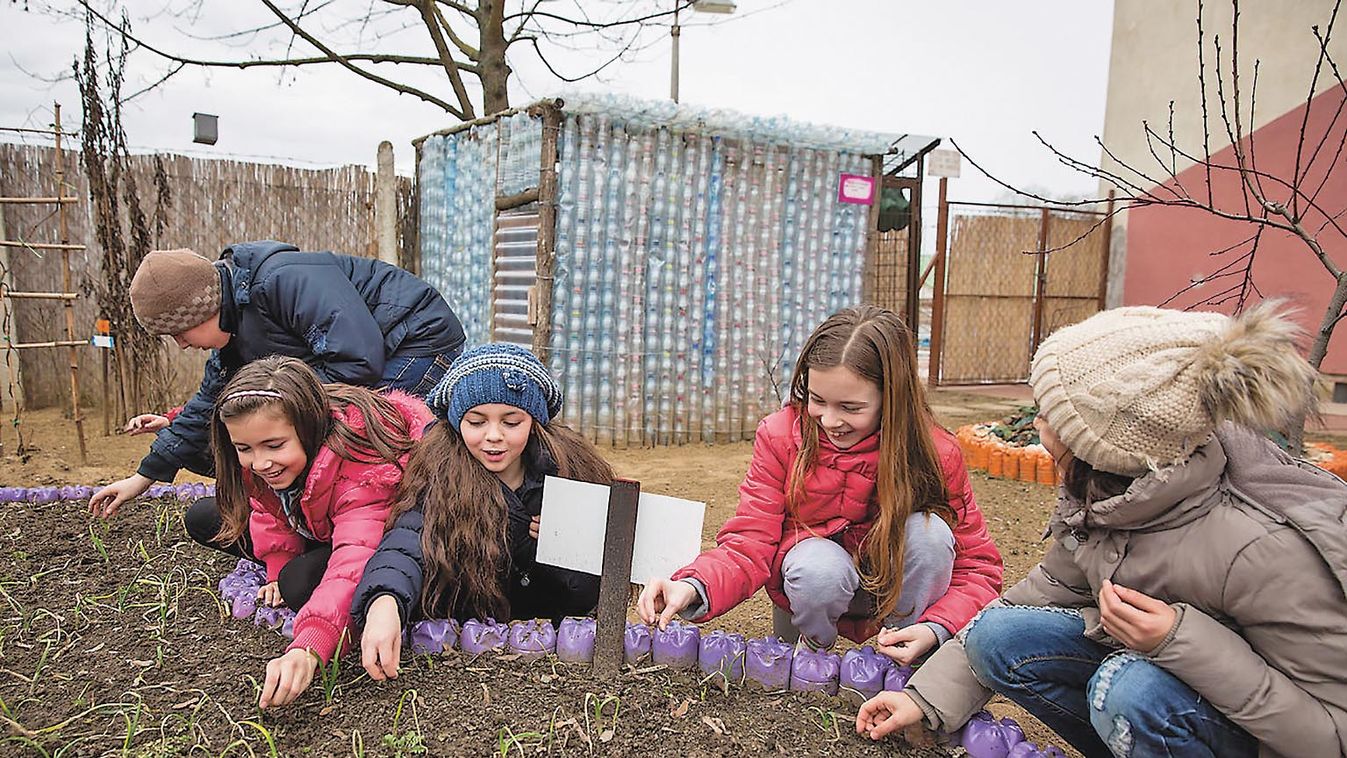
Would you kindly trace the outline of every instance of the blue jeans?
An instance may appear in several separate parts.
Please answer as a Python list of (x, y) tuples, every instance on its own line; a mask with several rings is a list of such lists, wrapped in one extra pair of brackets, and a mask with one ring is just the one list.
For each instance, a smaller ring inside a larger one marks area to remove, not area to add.
[(383, 376), (379, 384), (379, 389), (395, 389), (404, 391), (423, 400), (436, 385), (462, 351), (462, 347), (448, 352), (437, 355), (412, 357), (404, 356), (390, 358), (386, 361)]
[(1110, 648), (1083, 637), (1084, 623), (1079, 613), (1067, 609), (1014, 606), (987, 609), (970, 624), (965, 641), (968, 662), (981, 683), (1019, 704), (1086, 756), (1217, 756), (1234, 758), (1257, 755), (1258, 743), (1176, 677), (1135, 652)]

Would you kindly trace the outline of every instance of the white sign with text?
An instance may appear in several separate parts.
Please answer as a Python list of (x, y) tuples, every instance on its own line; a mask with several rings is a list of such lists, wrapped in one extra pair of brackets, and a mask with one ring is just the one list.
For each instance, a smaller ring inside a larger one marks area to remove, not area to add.
[[(536, 561), (596, 575), (601, 575), (609, 495), (609, 486), (548, 476), (545, 480)], [(687, 564), (700, 553), (705, 504), (642, 491), (639, 497), (631, 576), (632, 583), (644, 583), (654, 576), (666, 577)]]

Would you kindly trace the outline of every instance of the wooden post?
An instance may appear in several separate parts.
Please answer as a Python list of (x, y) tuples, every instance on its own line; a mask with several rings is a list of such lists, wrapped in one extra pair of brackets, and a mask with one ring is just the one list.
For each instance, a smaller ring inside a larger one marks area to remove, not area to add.
[(928, 385), (932, 387), (939, 386), (941, 373), (944, 312), (945, 265), (948, 242), (948, 210), (947, 193), (948, 177), (941, 177), (939, 182), (936, 254), (934, 263), (933, 304), (931, 335), (928, 363)]
[(377, 168), (375, 182), (375, 218), (377, 259), (398, 266), (397, 238), (396, 233), (398, 222), (396, 203), (396, 178), (394, 170), (394, 152), (392, 142), (385, 140), (379, 143), (377, 154)]
[[(8, 298), (0, 297), (0, 320), (6, 328), (0, 339), (4, 340), (3, 359), (0, 363), (0, 372), (4, 379), (4, 386), (0, 391), (9, 395), (13, 403), (14, 431), (19, 435), (17, 447), (21, 454), (23, 449), (21, 430), (18, 424), (19, 419), (21, 386), (17, 353), (10, 346), (18, 340), (13, 308)], [(0, 246), (0, 293), (6, 292), (13, 283), (8, 249)], [(4, 215), (0, 212), (0, 239), (6, 235)], [(4, 435), (0, 432), (0, 455), (4, 454)], [(0, 410), (5, 406), (0, 397)]]
[[(81, 465), (87, 464), (87, 451), (80, 406), (79, 357), (75, 339), (75, 324), (73, 300), (67, 299), (63, 301), (65, 316), (71, 388), (72, 415), (77, 431)], [(62, 260), (63, 290), (67, 294), (73, 292), (72, 275), (69, 257), (71, 250), (69, 239), (68, 222), (65, 203), (57, 203), (57, 211)], [(63, 198), (66, 194), (63, 159), (61, 117), (61, 107), (58, 102), (55, 107), (55, 149), (56, 195)]]
[(549, 362), (555, 255), (555, 238), (557, 187), (556, 165), (558, 157), (558, 145), (562, 116), (558, 106), (549, 103), (542, 108), (542, 134), (538, 200), (539, 208), (534, 294), (531, 309), (536, 317), (533, 327), (532, 350), (546, 366)]
[(101, 356), (102, 368), (103, 395), (104, 399), (103, 404), (103, 437), (111, 436), (112, 393), (110, 391), (109, 351), (104, 349)]
[(871, 174), (875, 186), (873, 201), (867, 212), (867, 230), (864, 257), (862, 262), (863, 280), (862, 302), (879, 302), (879, 266), (878, 253), (880, 234), (878, 228), (880, 208), (884, 185), (883, 155), (871, 156)]
[(1047, 288), (1046, 251), (1048, 247), (1050, 224), (1050, 212), (1048, 208), (1041, 208), (1041, 215), (1033, 297), (1033, 319), (1029, 354), (1031, 358), (1036, 351), (1043, 337), (1044, 302)]
[(914, 337), (919, 334), (920, 318), (920, 294), (927, 272), (923, 270), (918, 277), (921, 255), (922, 209), (922, 187), (924, 183), (924, 173), (925, 159), (917, 161), (917, 178), (911, 188), (908, 247), (908, 301), (906, 306), (910, 315), (910, 327)]
[(600, 678), (612, 678), (619, 672), (624, 658), (624, 639), (626, 615), (630, 597), (631, 571), (640, 487), (639, 482), (617, 478), (611, 483), (604, 543), (601, 581), (596, 626), (596, 635), (593, 670)]

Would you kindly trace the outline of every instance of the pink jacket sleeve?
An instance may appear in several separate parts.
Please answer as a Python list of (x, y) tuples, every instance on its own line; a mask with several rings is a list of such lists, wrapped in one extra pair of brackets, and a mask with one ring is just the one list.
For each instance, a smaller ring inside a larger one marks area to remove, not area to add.
[(392, 502), (393, 487), (381, 485), (354, 486), (340, 495), (332, 513), (332, 552), (323, 576), (310, 598), (295, 618), (295, 637), (286, 650), (310, 649), (326, 663), (342, 643), (342, 633), (350, 628), (350, 606), (366, 563), (378, 547)]
[(958, 519), (954, 528), (955, 556), (951, 584), (945, 595), (930, 606), (919, 620), (938, 623), (952, 633), (958, 632), (985, 606), (999, 596), (1003, 580), (1003, 564), (1001, 556), (989, 534), (982, 514), (976, 503), (973, 491), (960, 449), (947, 433), (942, 430), (936, 432), (936, 441), (952, 506)]
[(755, 436), (753, 452), (748, 471), (739, 489), (740, 501), (736, 514), (727, 521), (717, 535), (717, 547), (703, 553), (688, 566), (674, 573), (673, 579), (694, 578), (702, 582), (707, 591), (709, 612), (699, 621), (717, 616), (743, 602), (766, 583), (781, 538), (785, 516), (785, 484), (790, 463), (776, 446), (764, 422), (759, 423)]
[(304, 552), (305, 544), (303, 537), (294, 531), (288, 524), (263, 508), (257, 501), (250, 499), (251, 512), (249, 526), (250, 535), (252, 539), (254, 555), (264, 563), (266, 568), (267, 582), (275, 582), (282, 568), (291, 560)]

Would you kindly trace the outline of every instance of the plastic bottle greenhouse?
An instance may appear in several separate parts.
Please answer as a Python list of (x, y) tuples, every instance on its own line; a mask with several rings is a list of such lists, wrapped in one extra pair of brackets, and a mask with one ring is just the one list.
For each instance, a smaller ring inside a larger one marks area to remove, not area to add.
[(592, 440), (613, 445), (659, 445), (751, 439), (758, 420), (782, 404), (796, 356), (812, 328), (837, 309), (859, 302), (873, 205), (843, 202), (838, 191), (843, 174), (877, 177), (881, 156), (899, 139), (896, 135), (863, 132), (660, 101), (588, 95), (548, 101), (417, 139), (420, 273), (446, 296), (462, 320), (470, 344), (501, 339), (531, 346), (545, 361), (566, 392), (562, 420)]

